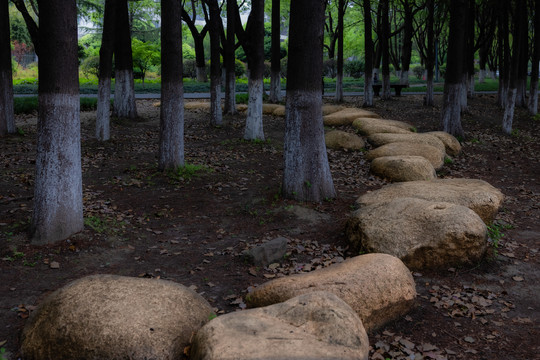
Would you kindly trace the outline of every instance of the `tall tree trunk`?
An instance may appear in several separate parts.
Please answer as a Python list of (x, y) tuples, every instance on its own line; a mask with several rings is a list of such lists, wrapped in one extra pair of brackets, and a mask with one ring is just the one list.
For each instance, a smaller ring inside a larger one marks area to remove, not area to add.
[(291, 2), (289, 51), (286, 113), (285, 128), (283, 192), (286, 197), (304, 201), (320, 202), (326, 198), (332, 198), (336, 196), (327, 157), (322, 116), (321, 84), (320, 79), (322, 75), (322, 50), (323, 36), (324, 0), (296, 0)]
[[(517, 84), (516, 105), (522, 108), (527, 108), (526, 91), (527, 86), (528, 68), (529, 56), (528, 47), (528, 43), (529, 31), (528, 26), (520, 26), (520, 32), (518, 36), (515, 37), (522, 41), (520, 48), (518, 71)], [(526, 1), (523, 2), (524, 9), (518, 9), (522, 12), (521, 17), (522, 21), (528, 21), (528, 14)]]
[(374, 106), (373, 97), (374, 97), (372, 85), (373, 85), (373, 78), (372, 74), (373, 70), (373, 47), (372, 32), (371, 9), (371, 4), (370, 0), (363, 0), (364, 25), (365, 31), (365, 40), (364, 44), (365, 48), (365, 70), (364, 75), (365, 79), (364, 88), (364, 100), (363, 107), (370, 107)]
[(202, 82), (207, 82), (208, 80), (206, 72), (205, 54), (204, 47), (204, 37), (199, 34), (193, 37), (194, 43), (195, 56), (196, 68), (196, 75), (197, 81)]
[(453, 0), (450, 5), (450, 20), (447, 68), (446, 73), (443, 100), (443, 104), (441, 120), (443, 130), (455, 136), (463, 137), (464, 133), (461, 124), (461, 101), (463, 66), (464, 61), (463, 46), (465, 39), (465, 35), (467, 4), (468, 0)]
[(383, 8), (381, 9), (382, 23), (382, 35), (379, 41), (381, 45), (382, 55), (382, 93), (381, 97), (383, 100), (387, 100), (391, 98), (390, 78), (389, 59), (389, 39), (390, 35), (389, 12), (389, 0), (380, 0), (379, 5)]
[(8, 0), (0, 0), (0, 136), (16, 132), (14, 116), (13, 99), (13, 89), (12, 72), (10, 34)]
[(39, 29), (37, 24), (32, 17), (28, 11), (25, 4), (25, 0), (11, 0), (15, 5), (22, 15), (34, 46), (34, 50), (38, 56), (40, 54), (39, 37)]
[(413, 14), (412, 5), (408, 0), (404, 0), (403, 3), (405, 16), (404, 19), (403, 40), (401, 61), (402, 65), (402, 69), (401, 73), (400, 84), (409, 85), (409, 71), (411, 59), (412, 50), (413, 26)]
[(540, 0), (535, 0), (534, 12), (534, 16), (531, 17), (534, 19), (534, 25), (533, 50), (531, 74), (530, 89), (528, 108), (530, 114), (535, 115), (538, 113), (538, 86), (540, 55)]
[(210, 15), (209, 21), (210, 40), (211, 46), (210, 91), (211, 98), (210, 123), (217, 126), (222, 125), (221, 90), (221, 79), (220, 48), (221, 12), (217, 0), (204, 0), (208, 6)]
[(178, 0), (161, 0), (161, 17), (162, 21), (161, 38), (162, 55), (161, 60), (162, 69), (161, 92), (160, 131), (159, 148), (159, 161), (158, 166), (159, 170), (175, 169), (184, 165), (184, 108), (182, 62), (182, 42), (181, 9)]
[(235, 62), (235, 23), (236, 19), (235, 10), (235, 6), (237, 6), (236, 0), (227, 0), (227, 34), (224, 52), (224, 60), (226, 67), (225, 101), (224, 104), (224, 113), (233, 115), (236, 114), (236, 85)]
[(116, 7), (113, 0), (105, 0), (104, 21), (101, 46), (100, 51), (99, 69), (98, 92), (96, 123), (96, 139), (99, 141), (106, 141), (110, 139), (110, 111), (111, 79), (114, 43), (114, 26), (116, 19)]
[(135, 100), (132, 53), (128, 6), (126, 0), (117, 0), (115, 36), (114, 41), (115, 78), (114, 115), (120, 118), (136, 119), (137, 113)]
[(80, 138), (80, 111), (78, 74), (77, 9), (75, 0), (39, 0), (40, 18), (39, 40), (42, 45), (38, 67), (39, 73), (39, 84), (38, 89), (39, 99), (36, 166), (34, 197), (34, 206), (30, 234), (33, 244), (45, 244), (63, 240), (83, 229), (82, 178)]
[(272, 8), (271, 19), (272, 23), (271, 54), (271, 74), (270, 97), (270, 102), (275, 103), (281, 101), (281, 67), (280, 62), (281, 58), (280, 31), (280, 0), (272, 0)]
[(248, 65), (249, 69), (248, 88), (249, 96), (245, 131), (244, 135), (244, 139), (249, 140), (264, 139), (262, 109), (264, 86), (263, 82), (264, 66), (264, 0), (252, 0), (252, 6), (248, 22), (249, 32), (249, 48)]
[(338, 40), (337, 47), (338, 45), (337, 58), (337, 70), (336, 89), (335, 100), (338, 102), (343, 102), (343, 71), (344, 61), (343, 57), (344, 37), (344, 24), (345, 0), (338, 0), (338, 19), (337, 32)]
[(434, 13), (435, 9), (434, 4), (434, 0), (427, 0), (427, 9), (428, 13), (427, 18), (427, 39), (428, 37), (427, 52), (426, 66), (427, 74), (427, 82), (426, 95), (424, 103), (425, 106), (434, 106), (434, 88), (433, 84), (434, 76), (435, 51), (434, 30)]
[[(510, 78), (506, 106), (503, 119), (502, 128), (504, 133), (508, 134), (512, 133), (513, 120), (516, 103), (519, 72), (520, 57), (522, 54), (521, 48), (526, 45), (526, 38), (520, 37), (514, 37), (512, 47), (512, 52)], [(527, 13), (525, 0), (516, 0), (515, 4), (513, 21), (516, 34), (521, 34), (523, 28), (526, 24), (527, 20)]]
[(498, 96), (497, 100), (498, 104), (502, 109), (506, 109), (506, 102), (508, 98), (508, 89), (510, 69), (510, 58), (509, 35), (509, 13), (511, 9), (509, 7), (510, 2), (506, 0), (498, 0), (498, 28), (497, 32), (498, 40), (499, 74), (499, 81)]

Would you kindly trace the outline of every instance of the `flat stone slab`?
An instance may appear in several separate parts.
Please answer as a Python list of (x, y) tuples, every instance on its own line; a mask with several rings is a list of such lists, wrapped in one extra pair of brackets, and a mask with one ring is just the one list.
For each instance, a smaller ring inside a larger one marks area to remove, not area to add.
[(381, 122), (370, 122), (362, 121), (365, 119), (356, 119), (352, 124), (353, 127), (358, 130), (359, 133), (363, 135), (368, 136), (379, 133), (385, 133), (406, 134), (411, 133), (411, 131), (395, 126)]
[(358, 198), (356, 202), (359, 207), (361, 207), (383, 202), (388, 202), (400, 197), (410, 197), (439, 202), (447, 202), (468, 207), (480, 216), (487, 225), (492, 222), (504, 200), (504, 196), (501, 191), (484, 181), (477, 179), (436, 179), (431, 181), (417, 181), (388, 185), (378, 190), (366, 193)]
[(397, 142), (386, 144), (368, 152), (365, 158), (370, 161), (380, 157), (391, 156), (420, 156), (426, 158), (431, 163), (435, 170), (441, 169), (444, 164), (445, 153), (437, 148), (427, 144), (403, 142)]
[(365, 147), (365, 143), (363, 139), (357, 135), (353, 134), (343, 131), (337, 130), (326, 132), (325, 137), (325, 143), (327, 148), (338, 150), (346, 149), (349, 150), (355, 150), (357, 151), (362, 149)]
[(171, 281), (110, 275), (93, 275), (75, 281), (47, 296), (32, 314), (26, 324), (22, 336), (22, 344), (21, 351), (25, 359), (176, 359), (182, 358), (184, 348), (191, 342), (191, 336), (210, 320), (213, 310), (206, 300), (192, 290)]
[(408, 123), (401, 121), (388, 119), (376, 118), (363, 117), (355, 120), (356, 125), (352, 125), (360, 127), (363, 125), (371, 124), (384, 125), (400, 128), (409, 132), (414, 131), (414, 126)]
[(372, 173), (393, 182), (401, 182), (421, 180), (431, 180), (437, 177), (436, 171), (428, 160), (420, 156), (390, 156), (377, 158), (372, 161), (370, 169)]
[(360, 118), (380, 118), (380, 116), (372, 112), (366, 110), (355, 108), (346, 108), (344, 109), (333, 113), (329, 115), (323, 116), (324, 125), (329, 126), (338, 126), (351, 125), (355, 119)]
[(391, 133), (379, 133), (368, 136), (368, 142), (375, 147), (379, 147), (389, 143), (402, 142), (406, 142), (416, 144), (420, 143), (423, 144), (427, 144), (433, 146), (437, 148), (442, 152), (446, 153), (446, 149), (444, 144), (438, 137), (431, 135), (423, 133), (395, 134)]
[(368, 333), (391, 321), (399, 318), (408, 312), (413, 306), (416, 295), (415, 284), (409, 269), (398, 258), (384, 254), (367, 254), (348, 259), (341, 263), (307, 273), (277, 278), (258, 287), (245, 298), (250, 307), (260, 307), (282, 302), (297, 296), (317, 291), (326, 291), (335, 294), (351, 306), (361, 319)]
[(230, 313), (214, 319), (201, 329), (195, 337), (190, 358), (198, 360), (253, 360), (270, 359), (297, 360), (334, 359), (367, 360), (369, 351), (368, 337), (360, 319), (351, 307), (335, 295), (327, 292), (311, 292), (271, 306)]
[(478, 215), (467, 207), (450, 203), (429, 201), (415, 198), (397, 198), (388, 202), (364, 206), (354, 212), (347, 224), (346, 229), (347, 238), (352, 248), (358, 251), (390, 254), (399, 258), (412, 270), (435, 269), (444, 269), (465, 264), (473, 264), (479, 261), (484, 255), (488, 247), (486, 226)]

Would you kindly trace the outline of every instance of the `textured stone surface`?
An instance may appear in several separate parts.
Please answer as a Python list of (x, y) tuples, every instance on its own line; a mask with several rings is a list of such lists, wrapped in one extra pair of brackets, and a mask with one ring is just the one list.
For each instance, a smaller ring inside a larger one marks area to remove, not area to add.
[(32, 314), (23, 331), (21, 350), (25, 359), (177, 359), (181, 357), (185, 346), (189, 345), (191, 336), (210, 319), (213, 309), (202, 297), (184, 286), (169, 281), (108, 275), (93, 275), (73, 282), (49, 295)]
[(331, 114), (345, 109), (345, 107), (341, 105), (333, 105), (327, 104), (322, 106), (322, 110), (323, 116)]
[(287, 250), (287, 239), (282, 237), (278, 237), (274, 239), (267, 242), (254, 247), (246, 251), (244, 255), (250, 262), (257, 266), (266, 266), (272, 263), (282, 260)]
[(447, 152), (444, 144), (438, 137), (431, 135), (420, 133), (399, 134), (385, 133), (377, 133), (379, 134), (374, 134), (368, 137), (368, 142), (375, 147), (382, 146), (389, 143), (400, 142), (418, 143), (431, 145), (437, 148), (442, 152)]
[(364, 148), (365, 144), (364, 140), (357, 135), (342, 131), (338, 130), (334, 130), (329, 132), (325, 134), (325, 143), (327, 148), (334, 149), (360, 150)]
[(445, 153), (439, 149), (427, 144), (403, 142), (397, 142), (384, 145), (368, 152), (365, 158), (371, 161), (376, 158), (387, 156), (401, 156), (405, 155), (414, 156), (422, 156), (428, 160), (436, 170), (440, 169), (444, 164)]
[(444, 144), (446, 149), (446, 153), (451, 156), (456, 156), (460, 153), (462, 148), (460, 142), (452, 135), (442, 131), (436, 131), (432, 132), (424, 133), (430, 135), (435, 136), (441, 140)]
[(380, 125), (384, 125), (396, 127), (400, 128), (409, 132), (412, 132), (414, 128), (411, 124), (404, 122), (396, 120), (377, 118), (373, 118), (366, 117), (362, 118), (355, 119), (356, 126), (368, 125), (369, 124)]
[(352, 126), (357, 129), (359, 133), (363, 135), (368, 136), (379, 133), (387, 133), (406, 134), (411, 133), (411, 131), (395, 126), (381, 122), (369, 122), (361, 121), (362, 119), (357, 119), (353, 122)]
[(347, 224), (346, 234), (350, 244), (353, 249), (369, 252), (384, 253), (398, 257), (410, 268), (414, 270), (431, 269), (442, 269), (463, 264), (470, 264), (479, 261), (485, 253), (487, 248), (487, 231), (486, 226), (478, 215), (467, 207), (443, 202), (435, 202), (414, 198), (398, 198), (388, 202), (364, 206), (355, 212)]
[(335, 295), (327, 292), (314, 292), (293, 298), (285, 302), (261, 308), (226, 314), (211, 321), (198, 332), (195, 338), (190, 358), (200, 360), (228, 360), (239, 359), (246, 360), (279, 359), (303, 360), (328, 359), (346, 359), (357, 360), (368, 359), (369, 345), (368, 337), (360, 319), (351, 307)]
[(316, 291), (327, 291), (335, 294), (351, 306), (361, 319), (368, 333), (402, 316), (409, 311), (414, 304), (414, 300), (416, 296), (415, 284), (410, 272), (404, 264), (398, 258), (384, 254), (367, 254), (348, 259), (340, 264), (335, 264), (326, 268), (303, 274), (289, 276), (276, 279), (257, 287), (246, 299), (250, 306), (265, 306), (285, 301), (296, 296)]
[(282, 105), (278, 104), (263, 104), (263, 114), (270, 115), (274, 113), (277, 109), (286, 108)]
[(479, 215), (485, 223), (489, 224), (493, 220), (504, 200), (504, 196), (499, 190), (483, 180), (473, 179), (438, 179), (430, 181), (418, 181), (388, 185), (376, 191), (366, 193), (357, 199), (357, 205), (361, 207), (377, 203), (388, 202), (399, 197), (412, 197), (426, 200), (452, 203), (468, 207)]
[(381, 157), (373, 160), (370, 168), (371, 172), (392, 182), (401, 182), (423, 180), (431, 180), (437, 177), (435, 170), (429, 161), (423, 157), (417, 156), (390, 156), (386, 157)]
[(380, 116), (372, 112), (366, 110), (355, 108), (347, 108), (333, 113), (329, 115), (323, 116), (324, 125), (329, 126), (339, 126), (348, 125), (352, 124), (355, 119), (360, 118), (380, 118)]

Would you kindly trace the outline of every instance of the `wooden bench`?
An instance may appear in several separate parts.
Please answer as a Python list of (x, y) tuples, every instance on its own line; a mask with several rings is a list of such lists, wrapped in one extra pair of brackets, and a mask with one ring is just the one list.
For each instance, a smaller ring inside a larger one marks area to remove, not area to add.
[[(396, 97), (397, 96), (401, 96), (401, 90), (404, 88), (408, 88), (408, 85), (404, 84), (390, 84), (390, 88), (395, 90)], [(374, 91), (374, 95), (377, 96), (379, 96), (381, 88), (382, 88), (382, 84), (373, 84), (372, 87)]]

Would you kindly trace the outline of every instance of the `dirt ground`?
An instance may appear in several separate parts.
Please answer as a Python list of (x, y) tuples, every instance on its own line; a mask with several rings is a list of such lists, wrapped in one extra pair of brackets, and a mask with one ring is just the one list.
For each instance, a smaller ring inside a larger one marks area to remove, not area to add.
[[(0, 139), (0, 347), (5, 348), (4, 358), (19, 359), (20, 335), (28, 315), (46, 295), (71, 281), (87, 275), (101, 273), (168, 279), (191, 287), (204, 296), (220, 314), (246, 308), (242, 298), (250, 288), (279, 276), (316, 270), (354, 255), (348, 252), (344, 232), (344, 225), (359, 195), (385, 185), (385, 181), (371, 175), (363, 152), (329, 151), (329, 159), (338, 198), (318, 204), (299, 203), (280, 196), (284, 119), (270, 116), (263, 118), (267, 141), (254, 143), (242, 141), (245, 115), (225, 116), (223, 127), (210, 127), (206, 111), (185, 111), (186, 162), (191, 165), (182, 173), (161, 173), (157, 171), (159, 109), (152, 100), (139, 100), (140, 121), (114, 121), (111, 129), (112, 141), (100, 143), (93, 139), (95, 113), (82, 113), (82, 139), (85, 230), (67, 240), (50, 246), (30, 246), (26, 236), (32, 209), (35, 155), (35, 115), (16, 118), (21, 134)], [(495, 106), (495, 95), (478, 95), (469, 102), (469, 111), (462, 120), (466, 135), (463, 152), (439, 172), (440, 177), (476, 178), (485, 180), (502, 190), (506, 199), (497, 219), (497, 228), (504, 234), (483, 261), (470, 267), (448, 269), (440, 272), (413, 273), (419, 294), (416, 308), (405, 317), (370, 335), (371, 359), (540, 359), (540, 272), (538, 251), (540, 243), (540, 123), (521, 109), (517, 109), (513, 136), (504, 136), (500, 130), (503, 112)], [(440, 106), (424, 109), (421, 96), (407, 95), (384, 102), (378, 101), (373, 110), (385, 118), (408, 121), (421, 132), (439, 129)], [(289, 238), (288, 255), (278, 267), (258, 268), (247, 264), (240, 253), (245, 249), (278, 236)], [(347, 106), (354, 106), (357, 99), (349, 98)]]

